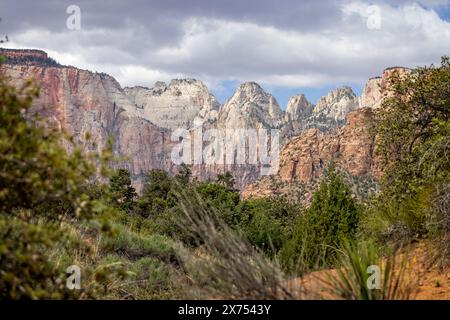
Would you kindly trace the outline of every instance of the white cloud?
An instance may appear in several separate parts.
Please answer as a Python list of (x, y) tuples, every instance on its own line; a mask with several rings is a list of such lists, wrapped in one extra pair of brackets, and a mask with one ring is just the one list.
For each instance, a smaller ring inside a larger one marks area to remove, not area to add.
[[(255, 80), (263, 84), (289, 87), (335, 85), (342, 83), (361, 83), (371, 76), (378, 75), (386, 66), (401, 65), (410, 67), (438, 62), (441, 55), (450, 53), (450, 23), (440, 18), (435, 11), (410, 2), (399, 5), (389, 5), (384, 2), (377, 4), (380, 10), (381, 24), (379, 30), (367, 28), (368, 13), (367, 8), (371, 3), (364, 1), (345, 1), (341, 7), (341, 18), (330, 25), (314, 28), (284, 29), (280, 26), (262, 25), (257, 22), (231, 20), (201, 16), (182, 19), (179, 23), (184, 33), (177, 42), (159, 42), (148, 36), (141, 25), (129, 24), (127, 29), (113, 31), (105, 28), (83, 29), (76, 32), (65, 31), (53, 32), (44, 29), (32, 28), (14, 35), (13, 41), (9, 46), (42, 48), (61, 63), (97, 71), (103, 71), (115, 76), (122, 85), (150, 85), (157, 80), (167, 81), (176, 77), (197, 77), (220, 90), (220, 80)], [(421, 3), (433, 6), (445, 4), (449, 1), (421, 1)]]

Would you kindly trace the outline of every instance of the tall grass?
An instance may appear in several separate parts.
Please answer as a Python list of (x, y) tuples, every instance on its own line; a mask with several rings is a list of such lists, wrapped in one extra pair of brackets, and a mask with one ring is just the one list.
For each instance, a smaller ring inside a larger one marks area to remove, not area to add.
[(184, 191), (177, 194), (182, 211), (182, 215), (178, 222), (198, 244), (198, 248), (195, 252), (184, 250), (181, 256), (190, 278), (191, 288), (187, 290), (189, 297), (239, 299), (293, 299), (299, 297), (298, 293), (287, 287), (287, 282), (281, 269), (277, 262), (268, 258), (258, 250), (250, 245), (247, 240), (219, 219), (217, 213), (203, 201), (198, 194), (188, 194)]

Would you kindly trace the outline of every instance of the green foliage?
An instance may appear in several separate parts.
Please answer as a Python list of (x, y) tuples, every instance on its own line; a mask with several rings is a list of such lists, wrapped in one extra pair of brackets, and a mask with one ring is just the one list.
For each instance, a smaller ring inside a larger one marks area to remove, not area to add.
[[(367, 219), (372, 223), (372, 232), (383, 235), (393, 230), (390, 234), (395, 238), (399, 234), (395, 230), (403, 229), (408, 238), (435, 234), (437, 229), (444, 238), (450, 236), (445, 225), (449, 215), (448, 201), (439, 195), (442, 190), (448, 190), (450, 178), (450, 121), (450, 59), (443, 56), (441, 65), (418, 68), (402, 76), (395, 74), (389, 79), (389, 95), (376, 115), (377, 150), (384, 160), (385, 172), (382, 183), (382, 191), (374, 201), (374, 208)], [(440, 220), (441, 226), (435, 225)]]
[(48, 260), (48, 252), (54, 243), (60, 240), (61, 236), (55, 227), (46, 226), (41, 224), (37, 225), (30, 224), (16, 218), (12, 218), (6, 219), (3, 215), (0, 219), (0, 297), (10, 299), (20, 299), (59, 298), (63, 297), (64, 289), (62, 285), (61, 276), (56, 271), (54, 267)]
[(292, 236), (293, 223), (298, 214), (301, 212), (301, 207), (297, 204), (289, 202), (282, 198), (263, 198), (259, 199), (251, 199), (242, 201), (237, 209), (239, 220), (238, 225), (250, 243), (268, 253), (277, 253), (283, 245)]
[(185, 186), (189, 184), (191, 182), (192, 172), (189, 166), (184, 163), (183, 162), (180, 166), (179, 172), (176, 174), (175, 179), (180, 185)]
[(137, 211), (141, 216), (148, 217), (153, 217), (164, 212), (169, 207), (170, 203), (169, 194), (173, 186), (173, 180), (166, 171), (158, 169), (154, 169), (146, 174), (141, 198), (137, 203)]
[[(328, 169), (326, 175), (320, 185), (318, 190), (314, 193), (311, 205), (302, 215), (298, 217), (294, 229), (292, 238), (283, 246), (281, 253), (281, 258), (287, 269), (302, 272), (304, 268), (308, 269), (316, 267), (323, 267), (334, 263), (336, 256), (336, 249), (340, 247), (345, 240), (355, 238), (359, 220), (360, 212), (360, 208), (353, 198), (350, 190), (342, 178), (336, 171), (333, 164)], [(300, 270), (293, 270), (296, 268), (300, 268)]]
[(96, 171), (91, 164), (93, 160), (101, 163), (101, 158), (93, 156), (88, 158), (77, 148), (69, 156), (60, 144), (61, 135), (50, 127), (38, 126), (38, 119), (32, 117), (27, 113), (34, 98), (38, 97), (38, 90), (28, 82), (21, 89), (16, 89), (5, 83), (4, 79), (0, 79), (0, 247), (0, 298), (56, 298), (69, 295), (62, 285), (61, 274), (49, 258), (49, 252), (58, 245), (66, 245), (67, 239), (59, 225), (63, 220), (74, 219), (91, 219), (108, 210), (100, 200), (91, 200), (84, 187)]
[(130, 173), (129, 173), (128, 169), (117, 169), (113, 174), (110, 179), (109, 186), (109, 195), (111, 199), (111, 203), (116, 207), (126, 212), (132, 212), (134, 208), (134, 202), (137, 194), (134, 188), (131, 183)]
[(231, 190), (235, 188), (235, 180), (231, 172), (227, 171), (226, 173), (222, 174), (218, 174), (217, 179), (217, 183), (224, 185), (226, 187)]
[(237, 213), (236, 208), (240, 202), (240, 195), (238, 191), (234, 191), (224, 184), (220, 184), (216, 182), (203, 182), (196, 185), (195, 188), (196, 191), (203, 201), (209, 206), (214, 208), (217, 212), (220, 218), (230, 226), (234, 226), (238, 224), (239, 218)]

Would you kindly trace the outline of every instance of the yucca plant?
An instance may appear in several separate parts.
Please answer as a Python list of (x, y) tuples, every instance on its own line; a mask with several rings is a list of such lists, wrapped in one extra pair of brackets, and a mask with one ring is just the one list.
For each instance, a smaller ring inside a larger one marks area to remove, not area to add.
[(358, 243), (347, 241), (338, 252), (338, 259), (340, 267), (333, 272), (329, 272), (326, 280), (327, 286), (332, 291), (332, 296), (338, 299), (355, 300), (406, 300), (411, 298), (414, 292), (416, 282), (407, 262), (408, 256), (407, 252), (400, 253), (400, 250), (393, 250), (384, 257), (379, 256), (375, 243), (372, 241), (366, 241)]

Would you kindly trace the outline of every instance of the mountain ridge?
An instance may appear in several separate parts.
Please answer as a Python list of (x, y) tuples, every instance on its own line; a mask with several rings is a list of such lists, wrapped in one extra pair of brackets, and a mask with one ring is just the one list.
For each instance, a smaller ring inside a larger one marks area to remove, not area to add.
[[(344, 126), (349, 113), (365, 108), (377, 109), (380, 105), (387, 85), (387, 77), (396, 70), (403, 72), (404, 68), (387, 68), (379, 78), (369, 79), (361, 95), (357, 97), (349, 86), (338, 88), (321, 98), (315, 106), (302, 93), (292, 97), (283, 111), (275, 97), (255, 82), (250, 81), (240, 84), (233, 94), (224, 104), (220, 104), (202, 81), (195, 79), (174, 79), (168, 84), (157, 81), (153, 87), (136, 86), (122, 88), (115, 78), (106, 74), (79, 69), (71, 66), (53, 65), (44, 51), (0, 49), (7, 59), (0, 67), (2, 73), (9, 77), (14, 85), (18, 86), (28, 79), (33, 78), (41, 88), (41, 95), (33, 105), (34, 112), (44, 114), (75, 136), (75, 141), (87, 149), (100, 151), (106, 144), (109, 136), (114, 136), (114, 153), (127, 159), (119, 165), (128, 168), (138, 186), (146, 171), (157, 168), (174, 173), (178, 170), (171, 159), (171, 150), (175, 144), (170, 137), (177, 128), (192, 130), (199, 124), (206, 129), (215, 129), (223, 132), (232, 129), (279, 129), (281, 146), (312, 129), (327, 133)], [(220, 173), (230, 170), (234, 173), (239, 189), (260, 178), (259, 165), (211, 165), (202, 164), (193, 168), (194, 175), (202, 179), (210, 179)], [(94, 141), (87, 144), (83, 137), (88, 131)], [(50, 106), (50, 111), (43, 110)]]

